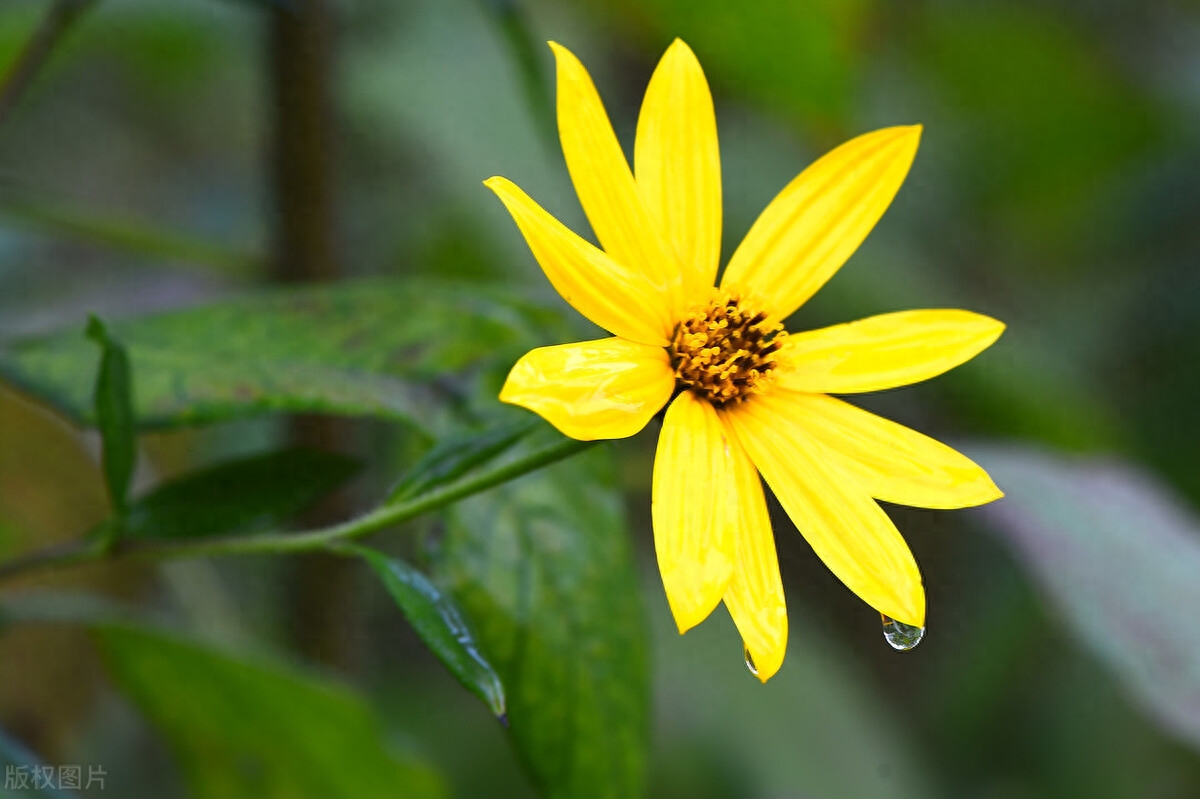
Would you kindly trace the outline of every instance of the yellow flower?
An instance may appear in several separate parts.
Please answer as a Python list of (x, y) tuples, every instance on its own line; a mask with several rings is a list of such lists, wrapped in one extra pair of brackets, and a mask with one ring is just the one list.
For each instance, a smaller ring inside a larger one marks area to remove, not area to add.
[(1004, 328), (997, 320), (960, 310), (923, 310), (887, 314), (789, 336), (780, 324), (820, 288), (857, 248), (890, 204), (915, 157), (921, 127), (893, 127), (865, 134), (837, 148), (804, 170), (770, 203), (732, 256), (716, 289), (722, 220), (720, 163), (712, 99), (700, 65), (686, 43), (674, 41), (652, 75), (639, 115), (632, 172), (588, 73), (571, 52), (551, 42), (557, 62), (559, 131), (565, 159), (578, 196), (603, 251), (573, 233), (504, 177), (485, 182), (505, 204), (547, 276), (568, 303), (615, 337), (534, 349), (513, 367), (499, 398), (532, 410), (570, 437), (587, 440), (627, 437), (639, 431), (668, 402), (654, 465), (652, 514), (656, 552), (668, 601), (681, 633), (700, 623), (724, 599), (758, 677), (765, 682), (782, 664), (788, 635), (785, 602), (760, 473), (819, 557), (857, 595), (888, 618), (922, 628), (926, 601), (917, 565), (902, 537), (875, 500), (932, 508), (971, 507), (1003, 496), (984, 471), (965, 456), (932, 439), (828, 395), (887, 389), (931, 378), (969, 359), (996, 340)]

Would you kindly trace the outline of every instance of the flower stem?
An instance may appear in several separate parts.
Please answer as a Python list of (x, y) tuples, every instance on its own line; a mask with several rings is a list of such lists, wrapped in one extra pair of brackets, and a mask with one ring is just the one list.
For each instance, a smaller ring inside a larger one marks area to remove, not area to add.
[(91, 562), (121, 558), (160, 560), (231, 555), (267, 554), (291, 554), (327, 550), (441, 508), (539, 469), (583, 451), (598, 442), (563, 439), (534, 450), (514, 460), (496, 465), (468, 477), (395, 504), (384, 505), (356, 518), (333, 525), (295, 533), (278, 532), (238, 537), (217, 537), (195, 540), (121, 540), (108, 552), (94, 542), (82, 541), (43, 549), (0, 564), (0, 583), (35, 572)]

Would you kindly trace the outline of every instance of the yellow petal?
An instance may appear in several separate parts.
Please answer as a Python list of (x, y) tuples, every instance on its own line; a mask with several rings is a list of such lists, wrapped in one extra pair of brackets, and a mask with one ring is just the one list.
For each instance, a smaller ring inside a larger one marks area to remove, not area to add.
[(659, 287), (652, 285), (640, 270), (623, 265), (574, 233), (543, 209), (511, 181), (501, 177), (494, 177), (484, 182), (503, 202), (521, 231), (536, 259), (555, 288), (564, 299), (586, 317), (601, 327), (623, 338), (649, 345), (664, 346), (668, 344), (676, 317), (672, 316), (668, 298)]
[(773, 391), (721, 412), (795, 524), (824, 563), (851, 590), (879, 612), (909, 625), (924, 626), (925, 599), (918, 568), (908, 547), (886, 514), (838, 463), (827, 458), (824, 448), (813, 440), (794, 417), (795, 403), (787, 392)]
[(874, 391), (915, 383), (938, 375), (970, 359), (993, 343), (1004, 330), (1004, 324), (989, 317), (961, 310), (916, 310), (879, 315), (849, 323), (791, 335), (785, 341), (776, 375), (781, 386), (798, 391), (825, 393), (845, 393)]
[(724, 596), (724, 601), (738, 629), (757, 676), (764, 683), (779, 670), (784, 658), (788, 632), (786, 607), (774, 539), (760, 478), (757, 470), (731, 430), (728, 434), (729, 451), (733, 462), (733, 481), (736, 557), (733, 574)]
[(715, 283), (719, 263), (722, 218), (720, 162), (715, 115), (708, 84), (693, 51), (677, 38), (661, 59), (649, 83), (638, 120), (634, 159), (636, 182), (650, 214), (671, 245), (683, 271), (684, 295), (689, 304), (703, 301)]
[(674, 388), (674, 374), (665, 350), (616, 337), (534, 349), (521, 358), (512, 369), (500, 394), (501, 401), (524, 407), (537, 413), (567, 436), (580, 440), (624, 438), (637, 433), (668, 400)]
[(585, 68), (571, 52), (556, 43), (550, 42), (556, 58), (558, 87), (557, 102), (559, 131), (564, 157), (580, 202), (602, 246), (612, 258), (642, 272), (650, 282), (671, 298), (672, 319), (678, 319), (681, 312), (681, 272), (667, 243), (646, 208), (599, 96)]
[(984, 470), (959, 452), (921, 433), (826, 395), (788, 393), (790, 419), (843, 461), (843, 466), (855, 477), (862, 489), (873, 497), (898, 504), (941, 509), (971, 507), (989, 502), (1004, 496)]
[(658, 442), (653, 474), (652, 517), (656, 554), (669, 605), (681, 633), (702, 622), (722, 599), (733, 572), (735, 542), (731, 514), (734, 478), (726, 431), (712, 406), (685, 390), (668, 408)]
[(906, 176), (918, 146), (921, 126), (887, 128), (866, 134), (841, 145), (808, 167), (777, 195), (759, 217), (731, 259), (722, 280), (723, 287), (737, 286), (769, 302), (777, 318), (786, 318), (816, 292), (854, 252), (886, 210)]

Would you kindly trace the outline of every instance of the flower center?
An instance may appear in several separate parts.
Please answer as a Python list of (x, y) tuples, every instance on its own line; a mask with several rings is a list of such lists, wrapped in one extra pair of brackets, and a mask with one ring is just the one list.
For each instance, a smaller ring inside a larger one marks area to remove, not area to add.
[(770, 381), (770, 374), (776, 364), (775, 354), (781, 347), (786, 334), (781, 324), (770, 320), (766, 312), (757, 310), (742, 300), (736, 292), (717, 290), (709, 301), (686, 314), (676, 330), (670, 349), (671, 362), (680, 388), (690, 389), (718, 406), (741, 402), (750, 395), (764, 391)]

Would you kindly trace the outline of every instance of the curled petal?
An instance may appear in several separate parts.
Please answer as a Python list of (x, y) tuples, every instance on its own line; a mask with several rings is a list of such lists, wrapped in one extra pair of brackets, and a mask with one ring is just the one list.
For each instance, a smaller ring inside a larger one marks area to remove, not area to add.
[(808, 167), (780, 192), (761, 214), (732, 257), (721, 282), (723, 286), (738, 286), (772, 300), (775, 317), (786, 318), (812, 296), (851, 256), (887, 209), (907, 174), (919, 142), (921, 126), (887, 128), (865, 134), (843, 144)]
[(824, 563), (851, 590), (879, 612), (909, 625), (924, 626), (925, 598), (918, 567), (906, 543), (882, 509), (840, 464), (826, 457), (826, 452), (795, 419), (795, 405), (788, 392), (777, 391), (753, 398), (722, 413), (794, 523)]
[(537, 413), (567, 436), (580, 440), (625, 438), (638, 432), (669, 399), (674, 387), (674, 375), (665, 350), (617, 338), (597, 340), (539, 348), (529, 352), (514, 365), (500, 394), (501, 401), (524, 407)]
[(731, 579), (735, 555), (733, 466), (726, 432), (712, 406), (686, 390), (673, 401), (665, 416), (655, 458), (652, 493), (652, 515), (656, 553), (668, 601), (681, 634), (704, 620), (721, 600)]

